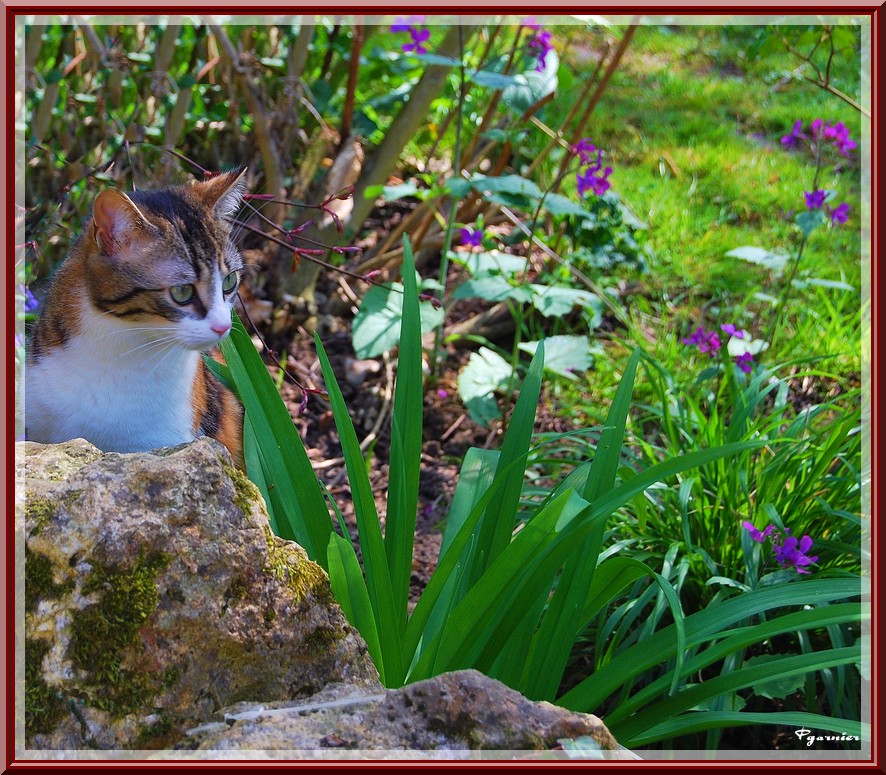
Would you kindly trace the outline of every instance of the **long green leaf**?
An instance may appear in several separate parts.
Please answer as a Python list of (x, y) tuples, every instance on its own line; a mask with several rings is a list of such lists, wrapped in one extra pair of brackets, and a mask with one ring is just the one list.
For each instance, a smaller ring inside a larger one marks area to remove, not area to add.
[(394, 594), (379, 520), (371, 487), (357, 436), (341, 391), (319, 336), (315, 333), (316, 347), (348, 473), (366, 578), (366, 585), (381, 645), (381, 656), (385, 662), (383, 672), (387, 679), (398, 685), (405, 670), (403, 663), (402, 640), (403, 621)]
[(537, 348), (520, 391), (503, 443), (496, 471), (496, 478), (503, 477), (496, 499), (489, 504), (480, 525), (477, 548), (471, 570), (471, 582), (476, 582), (485, 569), (496, 559), (510, 542), (515, 525), (520, 496), (522, 492), (525, 465), (515, 465), (516, 461), (525, 460), (529, 449), (540, 391), (544, 357), (544, 344), (542, 341)]
[[(404, 290), (396, 384), (393, 406), (392, 432), (389, 470), (388, 509), (384, 542), (392, 588), (393, 599), (399, 616), (398, 629), (405, 629), (413, 556), (421, 457), (423, 401), (421, 328), (418, 294), (412, 250), (408, 237), (404, 235), (404, 258), (402, 271)], [(404, 665), (401, 677), (406, 675)]]
[(332, 524), (319, 482), (300, 438), (284, 404), (267, 370), (243, 325), (235, 315), (231, 333), (221, 344), (221, 349), (255, 436), (255, 446), (261, 450), (261, 456), (252, 456), (252, 463), (261, 462), (261, 473), (246, 468), (251, 477), (261, 488), (266, 501), (275, 503), (275, 519), (281, 536), (296, 541), (303, 546), (311, 558), (327, 569), (326, 553)]
[[(680, 671), (674, 671), (678, 679), (699, 673), (705, 668), (752, 645), (762, 643), (778, 635), (836, 624), (861, 621), (862, 609), (858, 603), (842, 603), (797, 611), (777, 617), (759, 624), (740, 628), (723, 633), (723, 639), (704, 649), (686, 661)], [(616, 723), (626, 718), (666, 691), (670, 678), (663, 676), (645, 687), (607, 714), (607, 722)]]
[(473, 664), (482, 669), (475, 661), (492, 663), (510, 635), (505, 625), (520, 619), (540, 595), (547, 596), (559, 565), (579, 545), (574, 541), (591, 528), (591, 523), (581, 519), (589, 507), (584, 501), (573, 493), (567, 492), (550, 504), (524, 527), (469, 591), (453, 612), (448, 626), (441, 636), (441, 646), (434, 672)]
[(372, 605), (354, 548), (349, 541), (332, 532), (328, 549), (330, 586), (336, 599), (348, 620), (360, 633), (367, 646), (370, 655), (379, 673), (379, 680), (386, 686), (384, 655), (379, 637)]
[[(798, 582), (779, 587), (764, 588), (750, 592), (711, 606), (686, 618), (684, 624), (686, 634), (686, 648), (693, 648), (709, 639), (718, 637), (734, 624), (773, 609), (796, 605), (814, 605), (860, 595), (861, 585), (858, 579), (842, 579), (828, 578)], [(676, 627), (672, 625), (657, 632), (655, 636), (624, 650), (608, 663), (557, 700), (557, 704), (581, 712), (593, 712), (599, 710), (605, 700), (631, 678), (673, 657), (677, 644)]]
[(626, 746), (634, 745), (636, 736), (646, 731), (663, 718), (672, 718), (708, 699), (732, 692), (772, 678), (784, 678), (816, 671), (839, 665), (855, 663), (860, 658), (860, 651), (856, 646), (787, 657), (769, 662), (747, 666), (731, 672), (708, 679), (658, 703), (650, 711), (639, 713), (620, 723), (612, 725), (607, 717), (607, 725), (619, 741)]
[(670, 741), (682, 735), (703, 732), (714, 728), (733, 727), (752, 724), (771, 725), (815, 730), (818, 735), (823, 730), (839, 735), (852, 736), (867, 742), (871, 740), (871, 729), (869, 724), (853, 720), (829, 717), (818, 714), (801, 712), (772, 712), (696, 711), (686, 713), (660, 723), (635, 736), (630, 743), (633, 747), (645, 746), (664, 740)]

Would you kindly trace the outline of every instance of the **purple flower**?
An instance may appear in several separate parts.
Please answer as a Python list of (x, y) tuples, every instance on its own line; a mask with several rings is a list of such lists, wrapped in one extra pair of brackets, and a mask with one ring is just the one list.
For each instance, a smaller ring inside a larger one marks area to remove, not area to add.
[(798, 573), (809, 574), (805, 567), (814, 563), (818, 560), (818, 556), (807, 556), (813, 544), (813, 539), (805, 534), (801, 539), (791, 536), (786, 537), (782, 545), (773, 545), (777, 561), (783, 568), (794, 567)]
[(447, 393), (449, 392), (444, 389), (438, 389), (437, 392), (437, 396), (442, 399), (443, 399), (447, 398), (449, 394)]
[(825, 139), (832, 140), (839, 153), (844, 156), (849, 157), (849, 151), (857, 147), (856, 143), (850, 139), (848, 129), (842, 121), (832, 125), (826, 125), (822, 134)]
[(747, 352), (735, 357), (734, 361), (743, 372), (747, 374), (751, 373), (753, 369), (753, 354)]
[(700, 352), (705, 353), (709, 353), (713, 356), (721, 348), (721, 343), (718, 335), (714, 331), (706, 332), (700, 325), (690, 337), (680, 340), (685, 344), (692, 346), (697, 346)]
[(461, 244), (473, 247), (481, 247), (484, 234), (482, 230), (465, 227), (460, 229)]
[(737, 328), (732, 324), (727, 323), (720, 326), (721, 330), (725, 333), (735, 337), (741, 339), (745, 337), (747, 332), (743, 330)]
[(827, 198), (827, 192), (824, 190), (817, 190), (810, 192), (804, 192), (806, 205), (810, 210), (822, 208)]
[(397, 16), (395, 20), (395, 24), (391, 26), (391, 32), (403, 32), (411, 29), (413, 24), (419, 24), (424, 23), (426, 16), (424, 15), (414, 15), (407, 18)]
[(839, 205), (835, 208), (827, 208), (828, 214), (831, 220), (832, 224), (845, 224), (848, 217), (849, 208), (848, 204), (844, 202)]
[(40, 304), (29, 288), (23, 285), (19, 285), (18, 290), (20, 295), (24, 296), (24, 312), (29, 313), (37, 311)]
[(521, 25), (533, 30), (537, 30), (540, 28), (540, 24), (536, 21), (535, 17), (530, 16), (525, 18), (521, 20)]
[(410, 28), (408, 30), (412, 38), (412, 43), (403, 44), (402, 50), (407, 53), (413, 52), (417, 54), (427, 53), (427, 48), (422, 44), (430, 38), (430, 31), (426, 28), (422, 29)]
[(608, 190), (611, 186), (608, 180), (609, 175), (613, 172), (612, 167), (608, 167), (599, 175), (596, 174), (599, 168), (595, 168), (593, 165), (582, 172), (577, 173), (577, 186), (579, 195), (584, 196), (588, 191), (592, 191), (599, 197)]
[[(592, 155), (597, 149), (594, 143), (588, 138), (584, 138), (572, 147), (572, 152), (578, 155), (582, 164), (591, 164), (593, 160)], [(599, 161), (600, 152), (597, 152)]]
[(810, 125), (810, 130), (812, 134), (813, 139), (816, 140), (820, 139), (823, 133), (824, 129), (824, 124), (823, 120), (819, 118), (812, 121)]
[(528, 43), (530, 49), (534, 50), (537, 57), (537, 64), (535, 70), (539, 72), (545, 71), (546, 63), (546, 55), (554, 48), (550, 42), (551, 32), (543, 29), (538, 29)]
[(806, 139), (806, 135), (802, 134), (801, 130), (803, 125), (802, 120), (797, 120), (794, 125), (790, 134), (782, 137), (781, 142), (785, 147), (789, 148), (796, 147), (799, 143), (799, 139)]
[(774, 531), (775, 527), (771, 524), (762, 531), (758, 530), (753, 524), (747, 521), (743, 521), (743, 527), (750, 533), (753, 540), (759, 543), (763, 543)]

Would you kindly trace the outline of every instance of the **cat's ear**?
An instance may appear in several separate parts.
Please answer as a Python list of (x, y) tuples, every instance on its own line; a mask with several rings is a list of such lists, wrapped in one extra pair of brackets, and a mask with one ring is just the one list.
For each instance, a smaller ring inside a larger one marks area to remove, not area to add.
[(146, 219), (132, 200), (124, 193), (116, 189), (106, 189), (99, 194), (93, 206), (93, 235), (103, 253), (111, 257), (117, 255), (139, 238), (145, 235)]
[(234, 215), (239, 208), (241, 204), (246, 185), (246, 167), (242, 166), (198, 184), (194, 187), (206, 206), (212, 208), (220, 219)]

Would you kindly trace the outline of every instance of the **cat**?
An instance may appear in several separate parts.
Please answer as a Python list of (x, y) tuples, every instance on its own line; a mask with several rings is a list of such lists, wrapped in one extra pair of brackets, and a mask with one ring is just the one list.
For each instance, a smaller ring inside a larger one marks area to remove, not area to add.
[(105, 189), (95, 199), (91, 220), (56, 273), (29, 342), (25, 373), (25, 438), (51, 444), (82, 437), (105, 452), (138, 452), (185, 443), (203, 435), (215, 438), (227, 447), (238, 466), (242, 467), (242, 409), (233, 394), (219, 382), (203, 361), (201, 353), (215, 348), (232, 328), (232, 309), (243, 265), (227, 220), (241, 206), (245, 167), (190, 185), (127, 194), (117, 189)]

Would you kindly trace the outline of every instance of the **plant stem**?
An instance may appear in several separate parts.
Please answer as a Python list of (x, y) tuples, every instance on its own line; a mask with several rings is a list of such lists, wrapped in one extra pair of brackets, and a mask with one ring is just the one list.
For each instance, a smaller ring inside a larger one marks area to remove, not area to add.
[[(459, 86), (456, 121), (456, 133), (453, 170), (456, 176), (460, 175), (461, 170), (463, 115), (463, 105), (466, 88), (466, 76), (464, 58), (464, 41), (462, 33), (462, 28), (459, 24), (458, 29)], [(453, 198), (450, 204), (450, 211), (447, 219), (441, 256), (439, 281), (441, 285), (440, 296), (441, 305), (444, 300), (446, 283), (454, 222), (458, 211), (458, 199)], [(437, 328), (433, 350), (430, 356), (430, 371), (432, 376), (437, 376), (438, 360), (438, 354), (442, 345), (444, 317)]]

